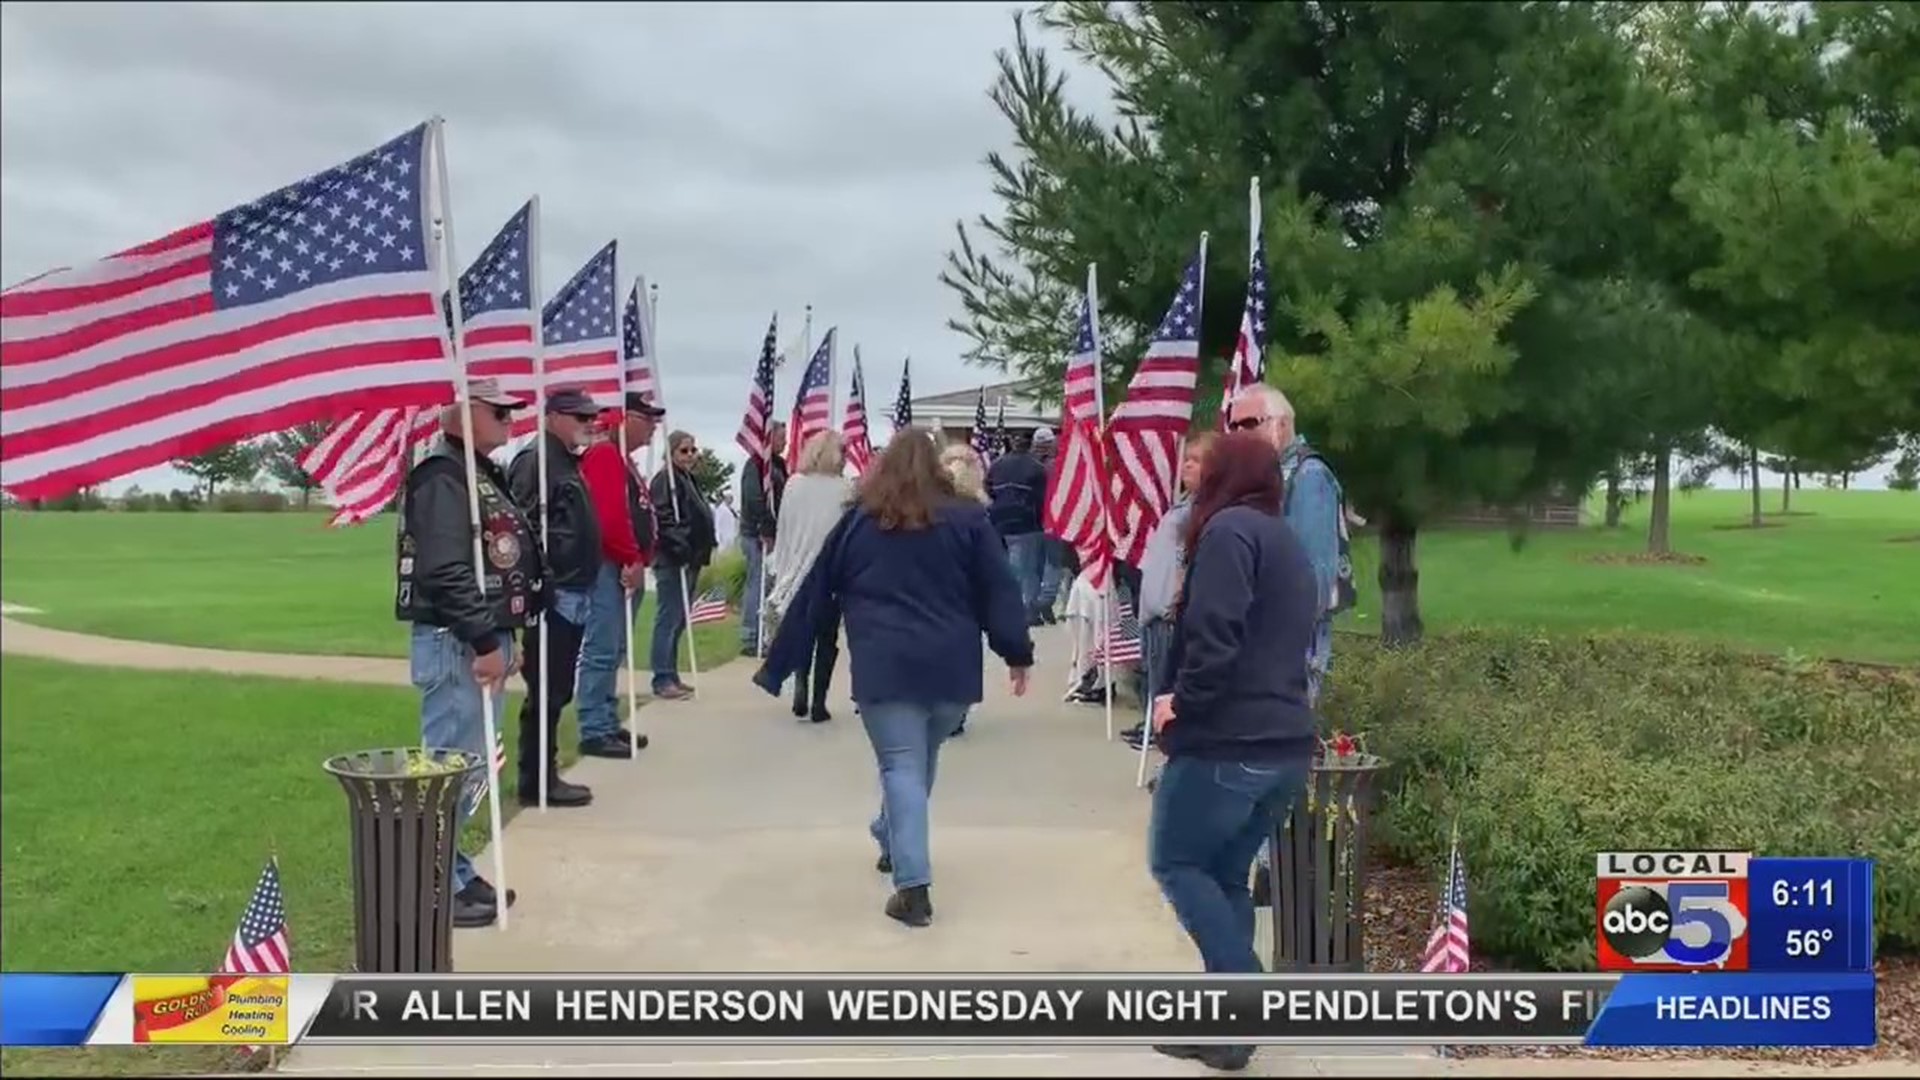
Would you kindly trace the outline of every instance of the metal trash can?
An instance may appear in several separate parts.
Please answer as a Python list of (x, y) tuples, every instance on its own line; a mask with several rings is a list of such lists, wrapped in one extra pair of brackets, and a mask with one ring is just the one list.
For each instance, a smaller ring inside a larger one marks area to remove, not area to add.
[(354, 891), (356, 970), (365, 973), (439, 973), (452, 971), (453, 860), (457, 843), (457, 810), (470, 784), (485, 767), (479, 756), (453, 749), (414, 747), (360, 751), (330, 758), (323, 767), (341, 783), (350, 804), (351, 857)]
[(1366, 970), (1364, 923), (1369, 839), (1378, 790), (1377, 777), (1388, 764), (1376, 755), (1350, 750), (1341, 753), (1325, 747), (1315, 757), (1306, 790), (1287, 815), (1275, 825), (1270, 871), (1273, 925), (1270, 971), (1362, 973)]

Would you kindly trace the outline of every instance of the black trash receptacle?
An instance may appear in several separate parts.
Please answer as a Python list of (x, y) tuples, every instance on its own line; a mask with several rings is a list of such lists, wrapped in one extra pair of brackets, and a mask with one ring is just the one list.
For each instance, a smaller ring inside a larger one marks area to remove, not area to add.
[(453, 860), (458, 840), (456, 825), (460, 802), (485, 766), (478, 756), (451, 749), (417, 747), (361, 751), (330, 758), (323, 767), (341, 783), (349, 800), (357, 970), (366, 973), (432, 973), (452, 971)]
[(1377, 790), (1376, 779), (1387, 763), (1371, 753), (1317, 754), (1303, 796), (1277, 824), (1272, 843), (1270, 894), (1273, 898), (1272, 971), (1361, 973), (1366, 970), (1364, 923), (1369, 840)]

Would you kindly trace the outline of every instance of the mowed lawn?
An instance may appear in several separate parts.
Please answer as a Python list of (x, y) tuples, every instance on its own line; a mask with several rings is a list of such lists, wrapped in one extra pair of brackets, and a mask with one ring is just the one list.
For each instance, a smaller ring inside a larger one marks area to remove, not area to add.
[[(1920, 493), (1804, 490), (1795, 493), (1793, 515), (1769, 515), (1767, 529), (1744, 528), (1749, 496), (1737, 490), (1674, 495), (1673, 547), (1705, 562), (1656, 564), (1596, 561), (1644, 551), (1647, 503), (1630, 506), (1622, 529), (1536, 530), (1517, 548), (1498, 528), (1433, 529), (1421, 534), (1418, 547), (1423, 616), (1432, 633), (1465, 626), (1534, 627), (1549, 631), (1624, 630), (1680, 635), (1766, 651), (1899, 663), (1920, 659)], [(328, 530), (319, 514), (7, 514), (0, 556), (0, 596), (44, 611), (27, 618), (49, 626), (125, 638), (284, 652), (403, 655), (405, 637), (391, 617), (393, 535), (389, 520), (350, 530)], [(1378, 628), (1377, 546), (1363, 535), (1353, 549), (1362, 602), (1344, 628), (1366, 632)], [(735, 626), (716, 623), (697, 634), (703, 667), (737, 655)], [(651, 625), (651, 592), (636, 630), (643, 656)], [(1767, 490), (1762, 505), (1777, 508), (1778, 490)]]
[[(336, 972), (351, 967), (352, 931), (347, 798), (321, 762), (339, 753), (417, 741), (417, 698), (410, 690), (205, 674), (142, 672), (8, 656), (0, 660), (0, 814), (8, 823), (0, 898), (0, 966), (9, 971), (206, 971), (218, 966), (267, 857), (280, 859), (295, 971)], [(192, 1048), (140, 1049), (120, 1053), (8, 1050), (5, 1069), (32, 1074), (203, 1070), (226, 1052)], [(503, 813), (515, 813), (517, 741), (509, 736)], [(462, 844), (471, 853), (486, 845), (486, 813), (471, 822)], [(570, 715), (558, 739), (564, 762), (572, 762), (575, 737)], [(519, 695), (509, 695), (509, 716), (518, 708)]]
[[(0, 598), (42, 611), (26, 618), (41, 625), (117, 638), (271, 652), (371, 656), (406, 656), (408, 635), (393, 615), (395, 578), (393, 517), (385, 514), (365, 526), (330, 530), (325, 515), (302, 513), (239, 513), (7, 512), (0, 521)], [(737, 622), (729, 621), (695, 628), (701, 667), (715, 666), (739, 654)], [(635, 628), (637, 655), (644, 668), (653, 620), (652, 575)]]

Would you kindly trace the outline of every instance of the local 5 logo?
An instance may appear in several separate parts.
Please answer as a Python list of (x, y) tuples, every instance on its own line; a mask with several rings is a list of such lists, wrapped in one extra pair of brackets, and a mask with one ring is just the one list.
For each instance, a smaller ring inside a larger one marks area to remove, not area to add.
[(1688, 970), (1710, 967), (1726, 970), (1748, 969), (1748, 883), (1745, 879), (1723, 880), (1677, 879), (1640, 881), (1601, 880), (1598, 916), (1598, 955), (1600, 970)]

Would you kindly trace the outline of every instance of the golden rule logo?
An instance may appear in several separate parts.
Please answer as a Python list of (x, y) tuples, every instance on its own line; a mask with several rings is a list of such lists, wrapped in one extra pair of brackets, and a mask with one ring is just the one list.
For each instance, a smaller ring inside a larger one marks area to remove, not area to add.
[(285, 1044), (288, 1040), (289, 978), (283, 975), (220, 974), (207, 976), (133, 976), (133, 1038), (135, 1043), (224, 1045)]

